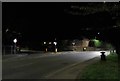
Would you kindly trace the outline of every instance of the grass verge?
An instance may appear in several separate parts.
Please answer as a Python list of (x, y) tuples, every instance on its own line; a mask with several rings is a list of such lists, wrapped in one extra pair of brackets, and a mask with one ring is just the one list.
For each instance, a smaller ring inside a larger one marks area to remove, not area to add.
[(88, 66), (82, 71), (82, 76), (81, 74), (80, 79), (118, 79), (118, 59), (117, 54), (113, 53), (115, 54), (111, 54), (106, 57), (107, 60), (105, 61), (101, 61), (101, 60), (96, 63), (93, 64)]

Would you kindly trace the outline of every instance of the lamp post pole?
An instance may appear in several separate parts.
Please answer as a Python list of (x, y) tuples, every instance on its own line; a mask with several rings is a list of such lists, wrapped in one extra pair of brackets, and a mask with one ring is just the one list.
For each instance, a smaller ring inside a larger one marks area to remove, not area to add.
[(74, 47), (75, 43), (74, 41), (72, 44), (72, 48), (74, 52)]
[(46, 47), (47, 43), (45, 42), (44, 41), (45, 51), (46, 53), (47, 51), (47, 45)]
[(54, 42), (55, 48), (55, 52), (57, 52), (57, 46), (56, 48), (57, 42)]
[(16, 38), (13, 40), (14, 44), (14, 54), (16, 54), (16, 47), (17, 39)]

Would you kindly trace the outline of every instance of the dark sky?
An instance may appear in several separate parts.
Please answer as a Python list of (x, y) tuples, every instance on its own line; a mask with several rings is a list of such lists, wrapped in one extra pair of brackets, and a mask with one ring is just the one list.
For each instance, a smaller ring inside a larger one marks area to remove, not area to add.
[(64, 16), (64, 9), (63, 9), (61, 4), (59, 7), (59, 4), (47, 3), (3, 3), (3, 25), (5, 25), (5, 28), (8, 27), (12, 30), (19, 31), (25, 33), (27, 35), (28, 33), (30, 37), (32, 35), (34, 36), (39, 34), (39, 36), (48, 36), (46, 35), (51, 36), (51, 35), (53, 36), (58, 33), (63, 34), (67, 34), (68, 30), (70, 33), (71, 28), (74, 28), (68, 24), (72, 23), (71, 18), (69, 17)]
[[(10, 3), (3, 3), (3, 30), (5, 30), (8, 28), (12, 31), (20, 32), (22, 35), (22, 37), (27, 39), (28, 40), (38, 40), (60, 38), (66, 39), (69, 38), (80, 38), (85, 36), (85, 35), (89, 37), (91, 36), (91, 37), (98, 32), (95, 29), (100, 28), (98, 29), (106, 27), (111, 26), (115, 23), (114, 22), (112, 19), (112, 16), (108, 13), (107, 12), (103, 12), (85, 16), (72, 15), (67, 13), (64, 11), (65, 9), (70, 7), (72, 3), (51, 3), (53, 2), (47, 3), (40, 2), (32, 3), (14, 3), (8, 2)], [(89, 27), (93, 28), (95, 30), (90, 31), (87, 31), (81, 30), (86, 28)], [(79, 3), (79, 5), (86, 5), (86, 3)], [(74, 5), (76, 4), (75, 2)]]

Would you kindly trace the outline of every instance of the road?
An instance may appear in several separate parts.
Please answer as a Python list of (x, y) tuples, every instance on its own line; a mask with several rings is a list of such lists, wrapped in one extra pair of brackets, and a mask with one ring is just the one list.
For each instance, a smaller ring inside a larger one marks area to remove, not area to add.
[(67, 67), (69, 67), (75, 64), (86, 61), (87, 60), (91, 59), (95, 57), (99, 57), (100, 55), (100, 51), (79, 52), (69, 51), (71, 52), (66, 52), (50, 53), (52, 52), (48, 53), (40, 53), (27, 55), (27, 54), (8, 55), (3, 56), (2, 65), (2, 78), (5, 79), (43, 79), (47, 76), (51, 75), (51, 74)]

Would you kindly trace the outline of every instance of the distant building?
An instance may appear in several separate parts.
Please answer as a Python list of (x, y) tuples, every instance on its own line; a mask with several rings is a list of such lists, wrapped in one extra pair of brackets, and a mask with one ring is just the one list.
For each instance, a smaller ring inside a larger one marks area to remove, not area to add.
[(77, 39), (71, 40), (62, 40), (62, 45), (63, 43), (62, 47), (63, 46), (62, 48), (61, 46), (62, 50), (69, 50), (74, 51), (74, 50), (78, 51), (89, 50), (94, 50), (94, 48), (93, 47), (89, 47), (89, 44), (90, 40), (86, 38), (85, 38), (81, 40)]

